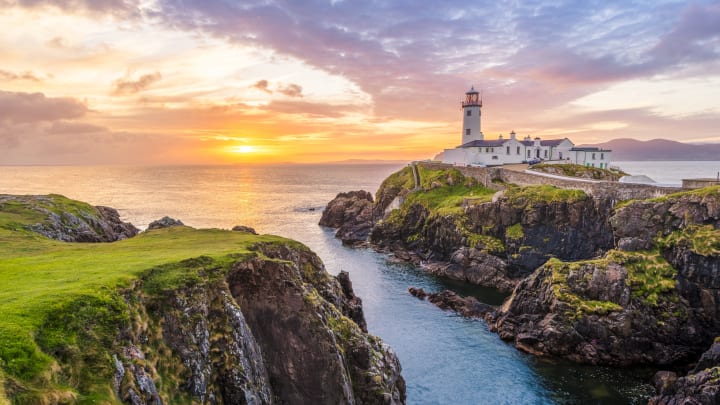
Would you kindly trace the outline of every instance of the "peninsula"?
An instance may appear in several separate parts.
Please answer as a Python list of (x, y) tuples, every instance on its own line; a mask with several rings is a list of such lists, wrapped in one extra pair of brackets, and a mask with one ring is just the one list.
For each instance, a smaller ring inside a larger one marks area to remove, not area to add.
[(119, 403), (143, 404), (198, 403), (253, 404), (293, 403), (404, 404), (405, 387), (397, 357), (380, 339), (367, 333), (360, 299), (355, 296), (347, 272), (334, 277), (327, 273), (319, 257), (300, 243), (274, 236), (256, 234), (248, 227), (236, 227), (236, 231), (189, 228), (168, 217), (151, 225), (145, 233), (120, 220), (116, 210), (106, 207), (96, 207), (57, 195), (35, 196), (0, 195), (0, 277), (3, 283), (0, 299), (0, 404)]
[[(496, 308), (450, 293), (432, 294), (432, 301), (444, 308), (453, 309), (465, 315), (483, 318), (490, 328), (522, 350), (540, 356), (557, 356), (583, 363), (622, 366), (642, 364), (688, 370), (688, 378), (664, 371), (656, 376), (658, 392), (652, 403), (676, 403), (671, 401), (692, 398), (703, 404), (717, 403), (720, 398), (720, 356), (715, 339), (720, 333), (720, 186), (688, 190), (604, 181), (557, 179), (500, 168), (455, 167), (436, 163), (414, 163), (388, 177), (374, 196), (364, 191), (339, 194), (326, 208), (320, 224), (339, 228), (336, 235), (349, 245), (367, 245), (441, 276), (512, 292), (503, 305)], [(410, 289), (415, 296), (424, 297), (427, 292)]]

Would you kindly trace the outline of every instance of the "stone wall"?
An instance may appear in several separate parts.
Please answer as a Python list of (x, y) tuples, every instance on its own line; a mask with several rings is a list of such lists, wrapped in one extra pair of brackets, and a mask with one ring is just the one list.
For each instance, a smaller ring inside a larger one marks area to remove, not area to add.
[(658, 197), (684, 190), (679, 187), (660, 187), (653, 185), (624, 183), (605, 181), (589, 181), (585, 179), (574, 180), (550, 177), (511, 170), (501, 167), (465, 167), (433, 162), (420, 162), (419, 164), (428, 169), (444, 169), (453, 168), (458, 169), (465, 177), (473, 177), (486, 186), (492, 188), (495, 183), (500, 182), (511, 183), (523, 186), (532, 185), (551, 185), (561, 188), (584, 190), (587, 194), (599, 197), (609, 197), (617, 200), (640, 199)]
[(682, 179), (682, 188), (688, 188), (692, 189), (705, 187), (715, 185), (720, 185), (720, 178), (716, 179), (710, 178), (700, 178), (696, 179)]

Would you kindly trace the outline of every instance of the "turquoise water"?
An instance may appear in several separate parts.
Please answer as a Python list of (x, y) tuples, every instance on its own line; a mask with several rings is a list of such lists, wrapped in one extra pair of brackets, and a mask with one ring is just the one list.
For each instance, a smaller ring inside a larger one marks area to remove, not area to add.
[(432, 277), (411, 266), (389, 263), (384, 255), (369, 250), (344, 248), (330, 230), (317, 226), (323, 206), (340, 191), (364, 189), (374, 192), (385, 177), (400, 167), (395, 165), (353, 166), (313, 165), (309, 166), (249, 167), (229, 166), (123, 167), (0, 167), (0, 193), (25, 194), (59, 193), (94, 204), (112, 206), (119, 209), (123, 218), (143, 228), (152, 220), (168, 215), (180, 219), (190, 226), (228, 228), (240, 224), (252, 226), (260, 232), (283, 235), (303, 242), (320, 255), (330, 273), (349, 271), (356, 291), (362, 298), (370, 332), (383, 338), (399, 355), (407, 383), (408, 404), (531, 404), (564, 403), (602, 404), (646, 403), (651, 387), (647, 384), (654, 370), (624, 370), (574, 365), (566, 362), (537, 359), (518, 351), (490, 332), (483, 321), (465, 319), (410, 296), (406, 288), (413, 286), (435, 291), (450, 288), (493, 305), (500, 304), (505, 296), (493, 290), (477, 288)]

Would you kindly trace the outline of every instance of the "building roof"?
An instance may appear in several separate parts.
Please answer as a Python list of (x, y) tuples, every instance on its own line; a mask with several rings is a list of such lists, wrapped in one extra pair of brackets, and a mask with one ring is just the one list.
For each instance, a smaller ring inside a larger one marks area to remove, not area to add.
[(594, 152), (611, 152), (611, 150), (598, 148), (599, 147), (574, 147), (570, 149), (572, 150), (570, 151), (575, 151)]
[(477, 140), (468, 142), (460, 146), (461, 147), (501, 147), (507, 141), (505, 140), (501, 140), (497, 139), (499, 140)]
[(555, 147), (562, 143), (563, 141), (567, 140), (567, 138), (563, 138), (563, 139), (541, 140), (541, 144), (542, 146), (546, 146)]
[[(478, 140), (467, 142), (459, 147), (499, 147), (503, 146), (507, 142), (512, 139), (498, 139), (496, 140)], [(567, 139), (565, 138), (563, 139), (543, 140), (539, 141), (541, 146), (550, 147), (556, 147)], [(534, 146), (535, 141), (531, 140), (519, 140), (515, 139), (520, 143), (527, 147)]]

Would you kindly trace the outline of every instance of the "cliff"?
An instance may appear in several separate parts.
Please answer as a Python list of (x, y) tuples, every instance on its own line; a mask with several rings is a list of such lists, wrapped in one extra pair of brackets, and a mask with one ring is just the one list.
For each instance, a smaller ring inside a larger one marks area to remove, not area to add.
[(0, 277), (6, 287), (0, 293), (0, 403), (129, 403), (133, 404), (198, 403), (236, 404), (305, 403), (404, 404), (404, 385), (398, 361), (392, 350), (366, 331), (360, 299), (355, 296), (346, 273), (335, 278), (326, 272), (318, 256), (296, 242), (272, 236), (217, 230), (198, 230), (182, 226), (157, 229), (111, 243), (80, 244), (50, 240), (35, 231), (45, 225), (49, 214), (35, 209), (39, 201), (53, 213), (70, 204), (78, 207), (76, 218), (96, 212), (91, 207), (60, 197), (2, 197), (0, 206)]
[(720, 186), (646, 199), (619, 201), (615, 192), (590, 195), (583, 191), (543, 185), (522, 187), (500, 181), (480, 181), (464, 175), (458, 169), (417, 165), (420, 181), (417, 185), (408, 167), (388, 177), (375, 197), (375, 222), (368, 240), (376, 247), (436, 274), (513, 292), (503, 305), (494, 311), (469, 299), (443, 294), (432, 296), (432, 302), (466, 315), (485, 318), (491, 329), (523, 350), (534, 354), (565, 357), (578, 362), (614, 365), (648, 364), (659, 365), (686, 364), (696, 359), (720, 333)]

